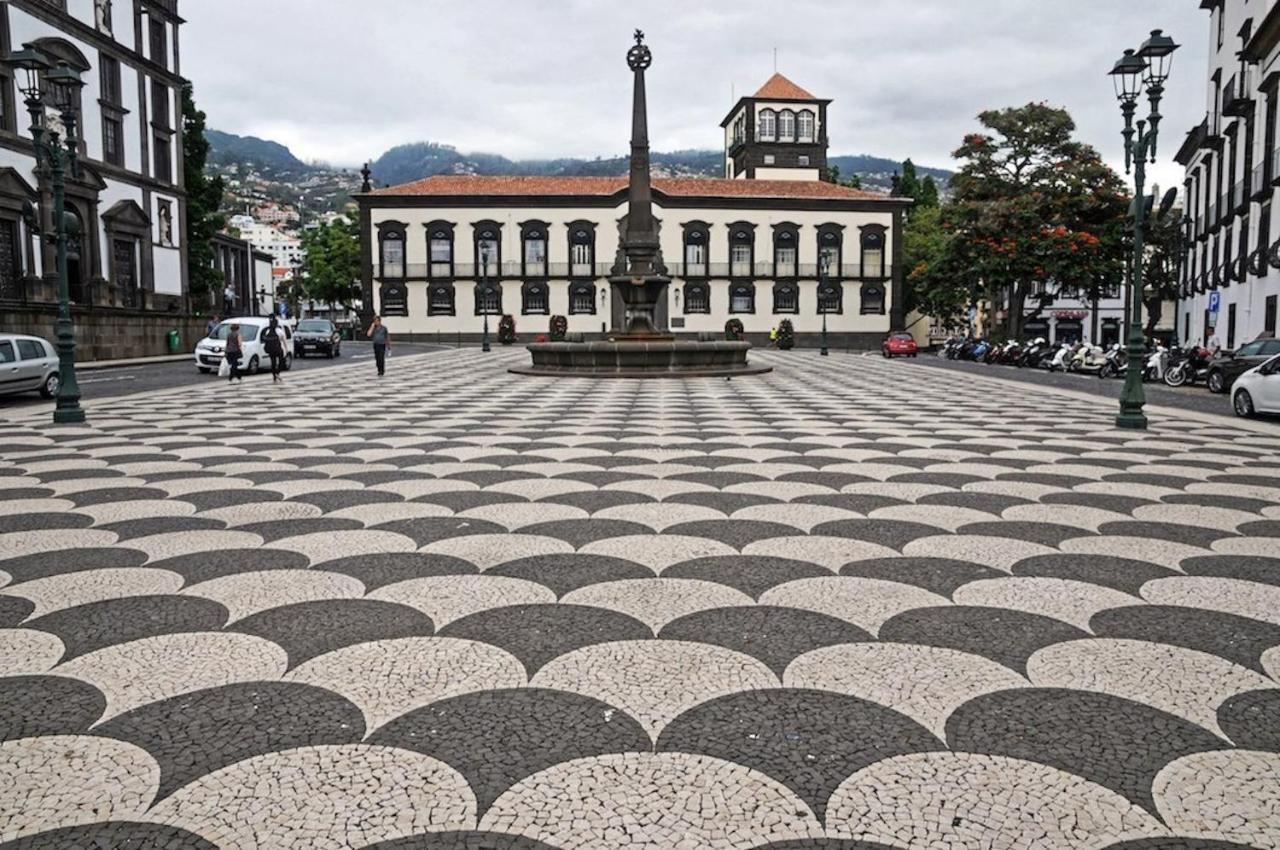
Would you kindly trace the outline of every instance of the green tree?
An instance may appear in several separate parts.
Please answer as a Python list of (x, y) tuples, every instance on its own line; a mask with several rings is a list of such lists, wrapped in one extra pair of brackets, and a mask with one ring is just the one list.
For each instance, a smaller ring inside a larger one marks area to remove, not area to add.
[(916, 204), (917, 208), (935, 208), (939, 206), (940, 200), (939, 192), (936, 181), (931, 175), (926, 175), (921, 184), (920, 194), (916, 199)]
[(339, 303), (349, 307), (353, 299), (359, 295), (360, 263), (360, 244), (358, 224), (338, 220), (303, 232), (302, 245), (306, 256), (305, 265), (307, 276), (305, 285), (308, 296), (327, 303), (331, 310)]
[(903, 254), (906, 272), (906, 308), (908, 312), (917, 311), (949, 325), (961, 316), (973, 299), (973, 279), (966, 269), (956, 264), (963, 258), (953, 248), (954, 235), (944, 227), (942, 210), (936, 206), (919, 206), (914, 209), (904, 228)]
[(918, 200), (921, 193), (921, 186), (916, 167), (909, 157), (903, 162), (901, 179), (899, 186), (899, 192), (902, 197)]
[(1147, 336), (1151, 337), (1162, 318), (1164, 301), (1177, 300), (1179, 293), (1178, 271), (1180, 259), (1185, 251), (1180, 209), (1174, 207), (1161, 217), (1158, 213), (1147, 219), (1144, 233), (1146, 250), (1143, 271), (1144, 292), (1143, 297)]
[(833, 165), (828, 166), (826, 177), (827, 181), (837, 185), (841, 185), (849, 188), (862, 189), (861, 177), (856, 173), (851, 174), (847, 179), (841, 180), (841, 171), (838, 165)]
[(184, 186), (187, 195), (185, 236), (187, 252), (189, 291), (192, 309), (199, 312), (208, 307), (214, 294), (222, 290), (223, 275), (213, 267), (215, 256), (212, 239), (226, 224), (226, 218), (219, 213), (224, 190), (222, 178), (204, 173), (210, 144), (205, 137), (206, 115), (195, 106), (191, 82), (185, 82), (182, 91)]
[(1008, 336), (1021, 337), (1027, 299), (1033, 299), (1033, 316), (1046, 307), (1055, 292), (1066, 288), (1092, 299), (1124, 277), (1123, 227), (1129, 201), (1121, 180), (1092, 147), (1072, 138), (1076, 126), (1067, 111), (1036, 102), (1022, 107), (983, 112), (978, 118), (987, 132), (969, 134), (954, 155), (964, 163), (952, 181), (953, 199), (944, 214), (944, 223), (953, 233), (943, 267), (968, 270), (971, 279), (982, 279), (990, 298), (1006, 309)]

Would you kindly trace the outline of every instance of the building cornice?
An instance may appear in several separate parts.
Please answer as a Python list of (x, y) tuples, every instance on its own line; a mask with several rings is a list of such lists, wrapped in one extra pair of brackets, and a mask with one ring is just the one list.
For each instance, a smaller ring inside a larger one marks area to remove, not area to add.
[[(574, 195), (557, 196), (537, 195), (390, 195), (359, 194), (352, 196), (362, 209), (483, 208), (587, 208), (616, 209), (626, 204), (627, 194), (624, 190), (608, 196)], [(663, 209), (713, 209), (881, 212), (889, 213), (910, 207), (914, 202), (908, 198), (885, 197), (881, 199), (847, 198), (812, 198), (689, 196), (672, 196), (654, 188), (653, 197)]]

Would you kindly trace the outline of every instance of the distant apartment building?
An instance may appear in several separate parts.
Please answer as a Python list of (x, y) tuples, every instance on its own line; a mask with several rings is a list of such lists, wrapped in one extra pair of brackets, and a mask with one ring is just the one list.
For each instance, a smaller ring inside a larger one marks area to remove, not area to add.
[(1187, 247), (1182, 269), (1177, 331), (1180, 342), (1204, 342), (1212, 330), (1228, 349), (1263, 336), (1275, 337), (1280, 286), (1280, 228), (1273, 220), (1273, 204), (1280, 181), (1280, 149), (1277, 145), (1277, 116), (1280, 109), (1280, 0), (1202, 0), (1200, 7), (1209, 13), (1209, 56), (1205, 119), (1190, 131), (1175, 158), (1186, 170), (1184, 189), (1187, 202), (1184, 224)]

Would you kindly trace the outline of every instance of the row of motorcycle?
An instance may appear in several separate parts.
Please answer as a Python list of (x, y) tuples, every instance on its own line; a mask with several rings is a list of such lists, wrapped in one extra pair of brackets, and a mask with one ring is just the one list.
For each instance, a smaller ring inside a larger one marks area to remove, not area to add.
[[(1026, 342), (1014, 341), (999, 343), (979, 338), (952, 337), (938, 349), (938, 355), (947, 359), (962, 360), (1027, 368), (1043, 368), (1050, 372), (1093, 373), (1104, 379), (1124, 376), (1128, 367), (1128, 352), (1118, 343), (1106, 348), (1085, 342), (1065, 342), (1052, 346), (1042, 336)], [(1144, 353), (1143, 381), (1161, 381), (1172, 387), (1206, 382), (1212, 353), (1207, 349), (1193, 344), (1184, 348), (1169, 348), (1158, 342), (1147, 347)]]

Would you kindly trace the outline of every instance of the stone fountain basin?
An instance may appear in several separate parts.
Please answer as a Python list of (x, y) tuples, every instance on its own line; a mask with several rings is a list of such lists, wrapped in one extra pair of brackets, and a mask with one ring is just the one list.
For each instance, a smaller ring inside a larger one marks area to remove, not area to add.
[(511, 373), (539, 376), (642, 378), (725, 377), (760, 374), (771, 371), (771, 367), (748, 363), (747, 356), (752, 344), (741, 341), (703, 341), (660, 339), (650, 341), (598, 341), (583, 343), (554, 342), (530, 344), (527, 348), (532, 357), (532, 365), (510, 368)]

